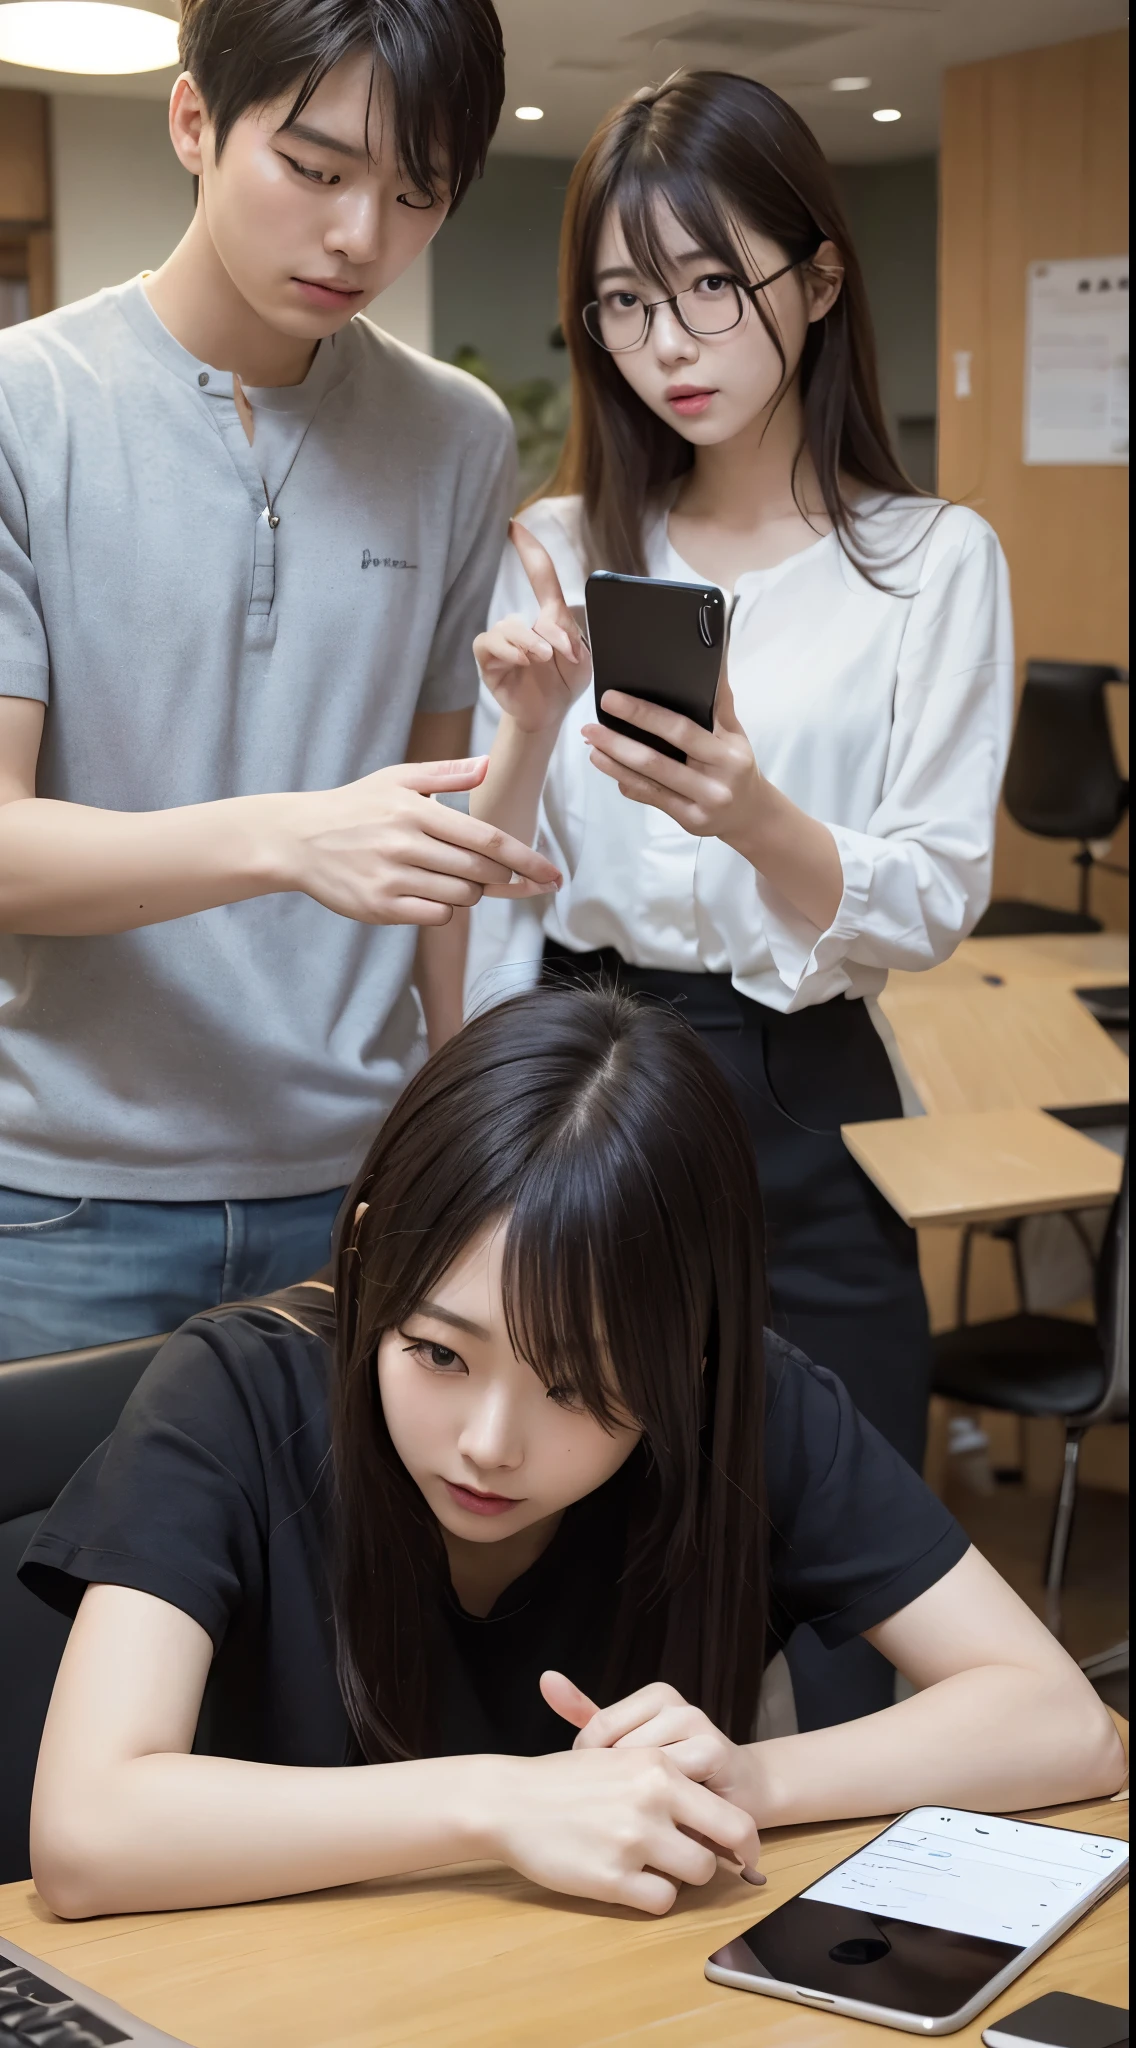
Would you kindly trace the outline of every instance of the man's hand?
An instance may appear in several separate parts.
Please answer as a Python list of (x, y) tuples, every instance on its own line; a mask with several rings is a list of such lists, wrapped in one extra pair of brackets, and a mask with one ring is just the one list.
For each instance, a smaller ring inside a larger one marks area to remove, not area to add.
[[(117, 812), (36, 796), (35, 776), (45, 712), (38, 702), (0, 697), (0, 931), (67, 937), (119, 933), (283, 891), (303, 891), (339, 914), (373, 924), (447, 925), (456, 909), (475, 904), (484, 893), (515, 896), (544, 893), (560, 885), (554, 865), (505, 829), (430, 800), (432, 794), (476, 788), (487, 773), (485, 758), (407, 763), (329, 790), (249, 794), (149, 812)], [(418, 714), (411, 742), (439, 749), (464, 743), (448, 714)]]
[(532, 627), (519, 615), (511, 615), (474, 639), (474, 654), (487, 686), (500, 706), (523, 733), (534, 734), (558, 727), (571, 704), (591, 682), (591, 659), (573, 614), (565, 601), (556, 569), (545, 547), (514, 520), (508, 530), (541, 608)]
[(274, 867), (277, 888), (301, 890), (338, 914), (371, 924), (445, 925), (456, 909), (472, 907), (483, 895), (517, 897), (546, 893), (560, 886), (561, 874), (544, 856), (493, 826), (431, 800), (434, 793), (471, 789), (483, 781), (486, 758), (472, 760), (409, 764), (383, 769), (341, 788), (266, 800), (282, 809)]

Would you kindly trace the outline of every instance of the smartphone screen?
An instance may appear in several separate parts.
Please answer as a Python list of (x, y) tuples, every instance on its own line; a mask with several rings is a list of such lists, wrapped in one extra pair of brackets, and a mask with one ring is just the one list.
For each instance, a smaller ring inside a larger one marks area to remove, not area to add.
[(793, 1987), (823, 2003), (855, 2002), (919, 2017), (924, 2025), (956, 2013), (1019, 1958), (1047, 1943), (1057, 1927), (1109, 1886), (1127, 1866), (1128, 1846), (1116, 1840), (953, 1809), (917, 1809), (711, 1958), (712, 1965), (756, 1980), (751, 1988)]

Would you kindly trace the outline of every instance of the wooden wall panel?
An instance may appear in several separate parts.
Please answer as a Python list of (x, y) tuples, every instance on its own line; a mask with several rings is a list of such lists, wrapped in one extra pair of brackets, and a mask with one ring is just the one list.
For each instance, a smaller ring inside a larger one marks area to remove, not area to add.
[(29, 287), (29, 317), (35, 318), (52, 310), (55, 304), (54, 287), (54, 252), (52, 231), (48, 228), (37, 228), (29, 231), (26, 238), (26, 265)]
[[(941, 163), (939, 485), (946, 496), (971, 504), (995, 527), (1006, 551), (1012, 576), (1019, 672), (1028, 657), (1104, 660), (1127, 664), (1127, 469), (1099, 467), (1027, 467), (1021, 462), (1027, 265), (1034, 260), (1116, 255), (1128, 249), (1127, 160), (1127, 33), (1123, 31), (953, 69), (945, 77)], [(1025, 835), (1002, 813), (994, 891), (1073, 907), (1077, 893), (1070, 845)], [(1112, 928), (1128, 926), (1127, 883), (1100, 873), (1094, 879), (1094, 908)], [(970, 354), (971, 396), (956, 396), (955, 357), (961, 350)], [(1127, 866), (1127, 825), (1110, 857)]]
[(0, 88), (0, 222), (35, 224), (47, 221), (50, 212), (47, 135), (47, 99), (43, 93)]

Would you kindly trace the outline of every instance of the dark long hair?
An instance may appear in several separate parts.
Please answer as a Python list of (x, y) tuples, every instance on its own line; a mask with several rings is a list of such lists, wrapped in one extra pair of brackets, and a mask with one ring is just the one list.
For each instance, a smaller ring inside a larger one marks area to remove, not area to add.
[[(591, 565), (643, 575), (644, 512), (694, 463), (691, 445), (637, 397), (610, 356), (589, 337), (581, 310), (593, 298), (597, 245), (606, 214), (615, 206), (635, 265), (669, 292), (653, 213), (660, 198), (698, 243), (734, 275), (748, 274), (734, 223), (751, 226), (774, 241), (793, 263), (807, 264), (825, 240), (835, 243), (844, 260), (843, 284), (830, 310), (809, 328), (799, 369), (804, 416), (804, 443), (813, 461), (825, 508), (842, 545), (865, 567), (844, 479), (890, 495), (922, 496), (904, 473), (892, 449), (879, 393), (876, 352), (864, 281), (827, 162), (808, 126), (775, 92), (751, 79), (722, 72), (677, 73), (662, 85), (637, 92), (608, 113), (585, 150), (570, 180), (561, 237), (560, 312), (571, 363), (571, 426), (550, 492), (583, 497), (583, 544)], [(753, 302), (780, 358), (784, 391), (787, 359), (775, 324), (760, 292)]]
[(448, 1569), (440, 1529), (393, 1447), (380, 1400), (375, 1356), (383, 1333), (405, 1321), (472, 1239), (495, 1218), (507, 1222), (502, 1289), (512, 1344), (546, 1383), (572, 1387), (597, 1420), (611, 1422), (613, 1390), (643, 1431), (608, 1693), (618, 1697), (647, 1639), (655, 1675), (669, 1679), (739, 1741), (751, 1738), (762, 1668), (765, 1618), (763, 1432), (765, 1287), (761, 1213), (752, 1149), (726, 1083), (692, 1031), (669, 1009), (605, 991), (538, 989), (481, 1015), (428, 1061), (397, 1102), (351, 1191), (336, 1260), (337, 1352), (332, 1428), (338, 1533), (334, 1591), (340, 1687), (363, 1753), (373, 1762), (429, 1754), (433, 1723), (430, 1646)]

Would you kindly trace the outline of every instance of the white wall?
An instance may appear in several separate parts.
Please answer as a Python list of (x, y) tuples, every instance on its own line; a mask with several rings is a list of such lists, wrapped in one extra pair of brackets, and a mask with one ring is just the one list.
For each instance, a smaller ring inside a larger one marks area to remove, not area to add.
[[(178, 162), (169, 141), (165, 103), (85, 94), (53, 95), (52, 120), (57, 304), (65, 304), (162, 264), (184, 232), (192, 213), (192, 180)], [(379, 325), (410, 345), (429, 353), (433, 344), (432, 251), (428, 248), (419, 262), (366, 310)]]
[(54, 94), (52, 102), (52, 140), (57, 304), (65, 304), (162, 264), (184, 232), (192, 213), (192, 182), (175, 157), (168, 138), (166, 106), (161, 102), (80, 94)]
[(386, 291), (367, 306), (366, 313), (380, 327), (408, 345), (427, 354), (433, 353), (434, 342), (433, 245), (429, 244), (411, 267)]

